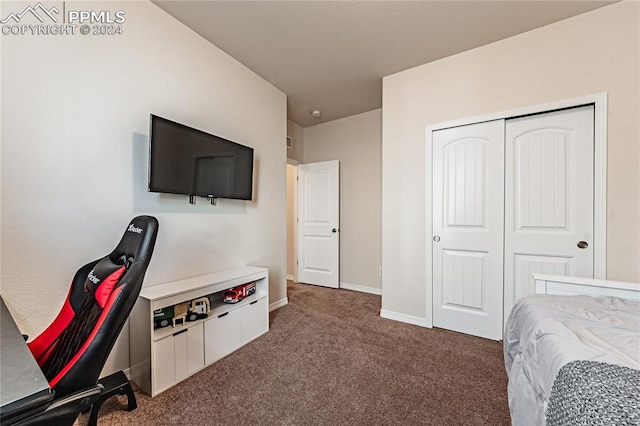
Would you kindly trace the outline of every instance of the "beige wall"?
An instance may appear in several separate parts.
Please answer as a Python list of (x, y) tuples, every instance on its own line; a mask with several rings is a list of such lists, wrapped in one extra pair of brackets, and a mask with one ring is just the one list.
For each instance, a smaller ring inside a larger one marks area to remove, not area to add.
[(293, 146), (291, 149), (287, 149), (287, 157), (302, 163), (303, 159), (304, 142), (303, 137), (303, 128), (291, 120), (287, 120), (287, 135), (293, 139)]
[(346, 285), (360, 286), (366, 289), (380, 289), (381, 279), (378, 272), (381, 265), (381, 130), (382, 110), (376, 110), (369, 112), (309, 127), (304, 128), (304, 163), (332, 160), (339, 160), (340, 167), (340, 281)]
[[(1, 293), (22, 331), (34, 337), (54, 319), (67, 293), (70, 280), (78, 267), (112, 250), (130, 219), (139, 213), (157, 216), (160, 226), (156, 247), (144, 284), (151, 285), (245, 264), (269, 267), (269, 295), (271, 304), (286, 298), (286, 194), (286, 95), (148, 1), (130, 2), (68, 2), (68, 9), (123, 11), (127, 13), (122, 36), (2, 36), (1, 207)], [(147, 191), (149, 113), (161, 115), (255, 148), (254, 201), (220, 200), (214, 207), (201, 199), (192, 207), (184, 196), (161, 195)], [(129, 332), (125, 327), (106, 367), (107, 372), (128, 367)], [(2, 2), (3, 17), (10, 11), (22, 11), (25, 3)]]
[(438, 61), (386, 77), (383, 81), (383, 280), (383, 310), (424, 319), (426, 308), (425, 283), (424, 255), (427, 242), (425, 224), (425, 159), (425, 129), (426, 125), (608, 91), (608, 141), (607, 278), (617, 280), (640, 281), (640, 96), (640, 2), (623, 2)]

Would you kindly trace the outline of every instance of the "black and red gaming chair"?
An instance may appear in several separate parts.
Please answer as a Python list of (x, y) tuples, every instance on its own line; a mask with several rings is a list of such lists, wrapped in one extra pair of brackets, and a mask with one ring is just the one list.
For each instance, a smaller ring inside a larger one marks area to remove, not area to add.
[(55, 393), (54, 401), (43, 412), (20, 421), (20, 425), (35, 424), (73, 424), (80, 412), (85, 411), (100, 397), (102, 386), (98, 385), (99, 376), (110, 352), (138, 297), (153, 251), (158, 230), (158, 221), (152, 216), (138, 216), (131, 221), (118, 245), (109, 255), (89, 263), (78, 270), (73, 279), (69, 293), (60, 312), (51, 325), (28, 345)]

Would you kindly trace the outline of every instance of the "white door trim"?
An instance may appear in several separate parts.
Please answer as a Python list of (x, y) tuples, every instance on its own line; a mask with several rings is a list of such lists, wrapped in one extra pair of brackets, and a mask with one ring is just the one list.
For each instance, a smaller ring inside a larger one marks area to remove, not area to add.
[(487, 121), (510, 118), (591, 104), (594, 104), (594, 279), (606, 279), (606, 252), (607, 182), (607, 92), (595, 94), (537, 105), (523, 107), (505, 111), (440, 123), (426, 125), (425, 173), (425, 180), (427, 192), (426, 201), (426, 219), (425, 223), (426, 235), (425, 283), (426, 307), (425, 326), (433, 327), (433, 315), (432, 244), (432, 175), (433, 171), (432, 156), (432, 133), (437, 130)]
[[(294, 166), (295, 172), (295, 183), (294, 187), (293, 194), (287, 194), (292, 196), (293, 198), (294, 217), (293, 218), (294, 222), (293, 231), (293, 247), (291, 247), (294, 254), (295, 259), (297, 262), (297, 166), (302, 163), (294, 159), (287, 158), (287, 165)], [(287, 280), (290, 280), (297, 283), (297, 263), (294, 267), (294, 272), (292, 276), (287, 275)], [(289, 247), (286, 249), (289, 250)]]

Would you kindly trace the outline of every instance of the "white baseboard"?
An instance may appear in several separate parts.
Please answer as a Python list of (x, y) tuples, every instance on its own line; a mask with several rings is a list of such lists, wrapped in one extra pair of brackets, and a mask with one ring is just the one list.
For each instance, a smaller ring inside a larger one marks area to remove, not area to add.
[(274, 302), (269, 305), (269, 312), (270, 312), (277, 309), (282, 307), (288, 304), (288, 298), (286, 297), (282, 299), (281, 299), (278, 301)]
[(139, 364), (131, 365), (128, 369), (123, 370), (129, 379), (131, 380), (132, 377), (143, 378), (148, 375), (151, 370), (151, 366), (150, 359), (146, 360), (138, 363)]
[(294, 281), (294, 275), (287, 274), (286, 277), (286, 279), (290, 281)]
[(381, 290), (382, 289), (365, 286), (353, 284), (342, 282), (340, 282), (340, 288), (348, 290), (356, 291), (371, 294), (380, 295), (382, 294)]
[(380, 315), (383, 319), (384, 318), (397, 321), (415, 325), (425, 327), (432, 328), (425, 318), (414, 316), (382, 309), (381, 308)]

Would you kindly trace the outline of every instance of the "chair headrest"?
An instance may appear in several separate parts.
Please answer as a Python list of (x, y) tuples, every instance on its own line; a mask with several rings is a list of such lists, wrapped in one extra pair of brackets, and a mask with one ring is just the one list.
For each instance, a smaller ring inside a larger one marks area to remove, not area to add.
[(151, 216), (138, 216), (130, 221), (120, 241), (109, 257), (114, 264), (125, 264), (128, 268), (134, 263), (145, 262), (149, 262), (153, 248), (158, 228), (158, 223), (157, 219)]
[(122, 263), (118, 264), (111, 261), (110, 257), (105, 257), (95, 265), (93, 269), (90, 271), (84, 284), (84, 291), (94, 296), (101, 308), (104, 308), (109, 297), (122, 276), (124, 275), (127, 266)]
[(148, 264), (152, 253), (158, 226), (157, 220), (150, 216), (138, 216), (128, 224), (124, 234), (116, 248), (107, 256), (94, 265), (84, 281), (84, 292), (93, 295), (102, 309), (112, 292), (126, 272), (135, 264)]

